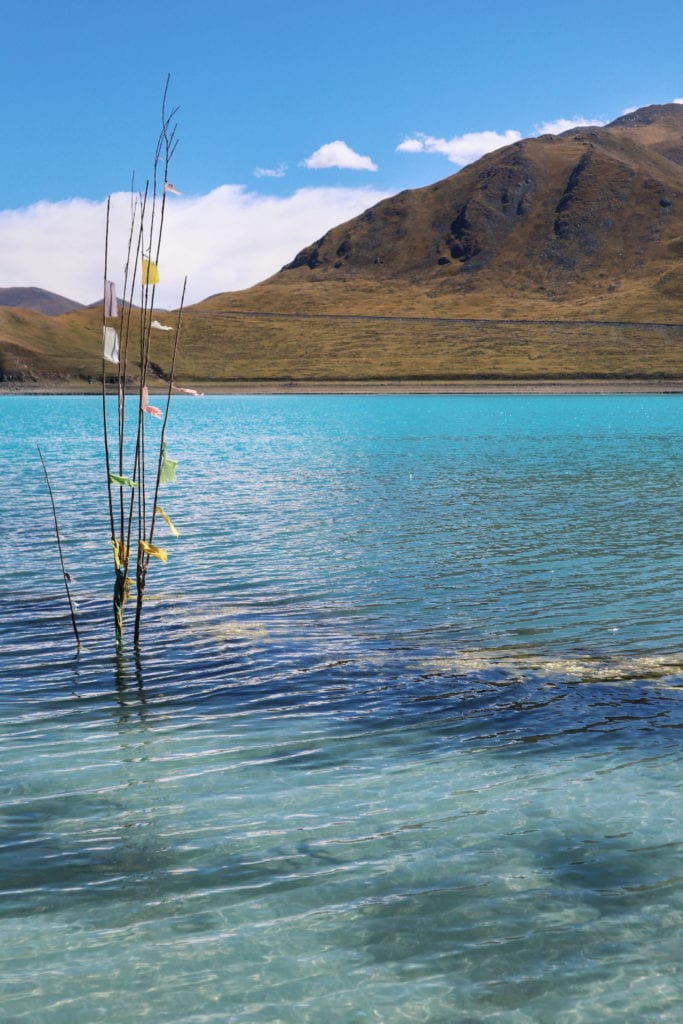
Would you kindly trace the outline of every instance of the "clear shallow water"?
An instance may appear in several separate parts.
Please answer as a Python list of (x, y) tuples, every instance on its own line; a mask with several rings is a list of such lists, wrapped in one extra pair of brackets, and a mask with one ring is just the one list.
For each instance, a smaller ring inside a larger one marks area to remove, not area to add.
[[(165, 488), (163, 504), (183, 533), (168, 543), (170, 562), (150, 569), (142, 652), (117, 655), (113, 647), (98, 399), (9, 397), (0, 401), (1, 660), (0, 675), (0, 1020), (12, 1022), (327, 1022), (680, 1022), (683, 906), (680, 739), (683, 650), (681, 611), (681, 397), (255, 398), (174, 400), (168, 454), (180, 460), (177, 486)], [(50, 467), (87, 650), (75, 657), (36, 442)]]

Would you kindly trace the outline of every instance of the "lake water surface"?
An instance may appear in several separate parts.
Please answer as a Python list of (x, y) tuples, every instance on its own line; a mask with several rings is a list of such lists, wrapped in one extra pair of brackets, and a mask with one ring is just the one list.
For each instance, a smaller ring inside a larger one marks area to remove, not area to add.
[[(141, 650), (115, 651), (111, 618), (112, 567), (106, 513), (99, 399), (84, 397), (0, 398), (0, 632), (0, 1020), (5, 1024), (125, 1024), (424, 1022), (428, 1024), (624, 1024), (683, 1020), (683, 824), (681, 820), (683, 697), (683, 396), (459, 397), (284, 397), (174, 398), (168, 430), (169, 456), (179, 460), (177, 483), (163, 490), (163, 504), (182, 534), (162, 539), (170, 561), (150, 565)], [(49, 466), (85, 650), (75, 653), (38, 443)]]

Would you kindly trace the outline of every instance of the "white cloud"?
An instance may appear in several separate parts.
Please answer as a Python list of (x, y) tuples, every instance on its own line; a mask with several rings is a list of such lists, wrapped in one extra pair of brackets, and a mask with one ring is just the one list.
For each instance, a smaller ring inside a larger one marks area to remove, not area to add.
[[(428, 137), (424, 135), (419, 135), (412, 138), (406, 138), (397, 148), (397, 152), (408, 152), (412, 153), (429, 152), (437, 152), (440, 150), (434, 149), (427, 149), (427, 142), (436, 142), (437, 140)], [(446, 140), (440, 140), (442, 143)]]
[(520, 132), (515, 130), (508, 130), (502, 133), (487, 131), (468, 133), (448, 139), (438, 138), (419, 133), (404, 140), (397, 148), (397, 152), (422, 153), (434, 153), (446, 156), (449, 161), (459, 166), (471, 163), (488, 153), (521, 140), (522, 136)]
[(671, 101), (675, 104), (683, 104), (683, 98), (678, 98)]
[(281, 178), (285, 176), (287, 169), (287, 165), (284, 163), (280, 163), (274, 168), (262, 168), (258, 167), (254, 169), (254, 176), (260, 178), (266, 177), (267, 178)]
[(369, 156), (362, 156), (351, 149), (344, 141), (336, 140), (322, 146), (303, 162), (304, 166), (311, 169), (318, 169), (335, 168), (357, 170), (377, 171), (378, 167)]
[[(307, 188), (284, 197), (264, 196), (239, 185), (224, 185), (205, 195), (167, 200), (165, 227), (159, 266), (161, 282), (156, 291), (156, 302), (160, 307), (175, 308), (179, 303), (184, 276), (188, 277), (187, 303), (195, 302), (217, 292), (245, 289), (276, 272), (300, 250), (329, 229), (356, 216), (389, 194), (368, 188)], [(101, 295), (106, 204), (77, 198), (57, 203), (42, 202), (23, 209), (0, 211), (0, 283), (4, 286), (37, 286), (84, 303), (93, 302)], [(112, 196), (108, 273), (121, 292), (129, 231), (130, 194), (119, 193)]]
[[(509, 129), (503, 132), (487, 131), (468, 133), (448, 139), (435, 137), (420, 133), (405, 138), (397, 147), (397, 152), (440, 154), (458, 166), (464, 166), (493, 151), (521, 140), (522, 133), (514, 129)], [(573, 128), (604, 124), (603, 121), (576, 116), (570, 119), (561, 118), (535, 126), (534, 134), (558, 134)]]
[(576, 116), (570, 119), (561, 118), (535, 126), (535, 134), (540, 135), (549, 134), (556, 135), (572, 129), (580, 127), (601, 126), (605, 124), (604, 120), (588, 119), (578, 116)]

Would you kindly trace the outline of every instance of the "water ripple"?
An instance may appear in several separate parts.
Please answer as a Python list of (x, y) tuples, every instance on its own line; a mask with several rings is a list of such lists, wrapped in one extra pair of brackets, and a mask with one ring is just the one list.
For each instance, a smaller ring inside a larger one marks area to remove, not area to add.
[[(681, 643), (680, 400), (653, 397), (618, 400), (448, 399), (211, 399), (177, 406), (172, 442), (183, 472), (164, 500), (182, 536), (169, 542), (170, 563), (150, 570), (141, 649), (116, 651), (112, 642), (110, 553), (102, 546), (98, 406), (88, 400), (21, 399), (0, 408), (0, 446), (18, 469), (0, 482), (3, 662), (0, 671), (0, 990), (7, 1021), (120, 1023), (136, 1015), (151, 1022), (396, 1021), (592, 1024), (597, 1018), (679, 1020), (681, 1004), (676, 975), (683, 918), (680, 815), (683, 648)], [(33, 446), (38, 439), (52, 464), (78, 466), (79, 474), (61, 473), (57, 490), (84, 648), (76, 653)]]

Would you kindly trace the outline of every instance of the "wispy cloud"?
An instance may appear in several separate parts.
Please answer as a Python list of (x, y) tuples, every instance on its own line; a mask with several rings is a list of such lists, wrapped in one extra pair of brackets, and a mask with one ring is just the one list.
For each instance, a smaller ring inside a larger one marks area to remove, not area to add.
[[(438, 154), (444, 156), (452, 163), (461, 167), (473, 162), (488, 153), (521, 140), (523, 136), (521, 132), (515, 129), (509, 129), (503, 132), (488, 130), (457, 135), (447, 139), (419, 133), (406, 137), (397, 147), (397, 152)], [(589, 119), (578, 115), (571, 118), (560, 118), (536, 125), (532, 134), (536, 135), (549, 134), (559, 134), (574, 128), (606, 123), (596, 119)]]
[(468, 133), (448, 139), (435, 137), (419, 133), (405, 139), (397, 148), (397, 152), (439, 154), (447, 157), (450, 162), (459, 166), (464, 166), (497, 149), (521, 140), (522, 136), (519, 131), (510, 129), (502, 133), (487, 131)]
[(285, 176), (287, 169), (287, 165), (284, 163), (280, 163), (274, 168), (262, 168), (258, 167), (254, 169), (254, 176), (258, 178), (281, 178)]
[(343, 140), (336, 140), (322, 146), (302, 163), (309, 169), (321, 169), (334, 168), (356, 170), (378, 171), (378, 167), (369, 156), (360, 155), (353, 150)]
[[(171, 308), (178, 305), (184, 277), (188, 276), (188, 302), (198, 301), (217, 292), (247, 288), (274, 273), (306, 245), (332, 227), (356, 216), (388, 194), (371, 188), (307, 188), (284, 197), (265, 196), (238, 185), (225, 185), (203, 196), (186, 196), (166, 204), (164, 237), (159, 265), (161, 280), (155, 297), (159, 306)], [(105, 204), (77, 198), (57, 203), (42, 202), (23, 209), (0, 211), (0, 280), (3, 286), (37, 286), (88, 304), (98, 298), (102, 287)], [(113, 195), (110, 225), (109, 273), (121, 290), (129, 229), (130, 197), (126, 192)]]
[(604, 125), (606, 121), (595, 119), (589, 119), (577, 115), (572, 118), (560, 118), (550, 121), (545, 122), (535, 126), (535, 134), (540, 136), (546, 134), (556, 135), (575, 128)]
[(683, 98), (677, 98), (672, 101), (675, 104), (683, 104)]

